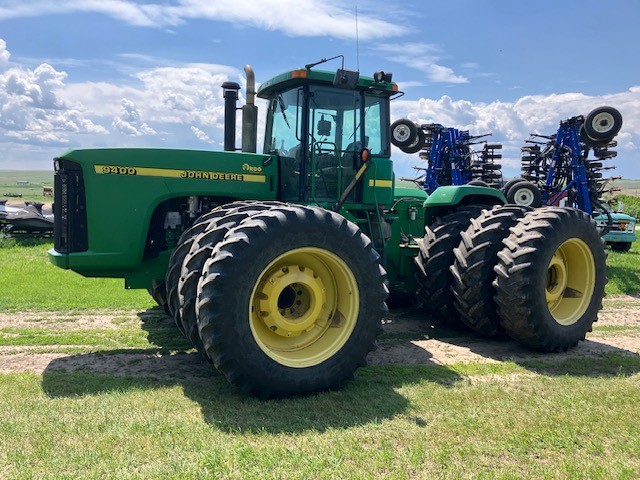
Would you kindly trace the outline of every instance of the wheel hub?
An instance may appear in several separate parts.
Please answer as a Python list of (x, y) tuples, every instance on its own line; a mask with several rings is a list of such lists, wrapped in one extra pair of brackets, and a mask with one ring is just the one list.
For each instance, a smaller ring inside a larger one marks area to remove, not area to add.
[(594, 130), (599, 133), (607, 133), (612, 127), (614, 123), (614, 119), (612, 115), (606, 112), (603, 112), (596, 115), (592, 120), (591, 125)]
[(547, 305), (551, 314), (557, 323), (563, 326), (569, 326), (578, 322), (590, 304), (593, 294), (596, 274), (594, 257), (586, 243), (577, 238), (571, 238), (560, 245), (549, 262), (547, 272), (545, 293)]
[(547, 271), (546, 297), (547, 303), (551, 303), (555, 302), (562, 297), (567, 285), (567, 270), (563, 258), (556, 253), (552, 258)]
[(396, 140), (396, 141), (403, 142), (407, 140), (408, 139), (410, 135), (410, 131), (408, 127), (403, 125), (399, 125), (393, 130), (393, 135)]
[(514, 196), (514, 200), (517, 205), (529, 206), (533, 203), (534, 197), (533, 193), (530, 189), (526, 188), (521, 189), (517, 190)]
[(326, 288), (322, 280), (312, 269), (299, 265), (284, 265), (272, 273), (259, 287), (256, 293), (258, 315), (267, 327), (274, 333), (283, 337), (293, 337), (310, 330), (317, 326), (323, 327), (329, 321), (329, 316), (326, 310)]

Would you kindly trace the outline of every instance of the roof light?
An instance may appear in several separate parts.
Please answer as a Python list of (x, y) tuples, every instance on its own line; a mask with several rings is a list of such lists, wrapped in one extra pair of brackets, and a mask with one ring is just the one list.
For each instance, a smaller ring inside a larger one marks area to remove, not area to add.
[(291, 78), (307, 78), (307, 70), (301, 69), (297, 69), (299, 70), (293, 70), (291, 73)]
[(373, 78), (376, 83), (391, 83), (392, 81), (392, 73), (386, 73), (383, 71), (376, 71), (374, 74)]

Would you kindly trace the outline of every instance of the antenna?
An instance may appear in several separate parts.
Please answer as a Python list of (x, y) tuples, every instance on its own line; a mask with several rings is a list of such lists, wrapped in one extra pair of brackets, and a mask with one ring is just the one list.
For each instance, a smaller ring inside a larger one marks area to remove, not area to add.
[(358, 21), (358, 12), (357, 3), (355, 6), (355, 12), (356, 32), (356, 51), (357, 67), (357, 71), (359, 71), (359, 42)]

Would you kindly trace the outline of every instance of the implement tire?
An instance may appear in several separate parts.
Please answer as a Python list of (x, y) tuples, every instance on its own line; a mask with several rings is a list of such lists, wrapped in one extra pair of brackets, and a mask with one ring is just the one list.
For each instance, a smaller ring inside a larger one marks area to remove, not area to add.
[(424, 308), (444, 324), (459, 326), (461, 322), (458, 312), (453, 305), (454, 299), (451, 287), (453, 280), (450, 268), (455, 259), (453, 249), (459, 245), (461, 240), (461, 233), (469, 227), (472, 218), (478, 217), (484, 207), (477, 205), (462, 206), (447, 214), (436, 217), (432, 223), (425, 228), (425, 235), (420, 245), (419, 254), (414, 258), (417, 266), (416, 277), (419, 286), (418, 295), (422, 299)]
[(590, 142), (585, 143), (596, 145), (609, 142), (617, 135), (621, 128), (623, 122), (621, 113), (615, 108), (607, 106), (603, 106), (595, 109), (586, 116), (584, 121), (583, 128)]
[(541, 193), (538, 187), (534, 183), (524, 180), (523, 181), (512, 184), (506, 192), (505, 196), (508, 204), (512, 204), (531, 207), (541, 207)]
[(261, 203), (238, 203), (237, 208), (227, 209), (224, 215), (208, 223), (205, 231), (196, 236), (191, 246), (189, 253), (185, 256), (180, 277), (178, 281), (178, 295), (180, 308), (179, 315), (186, 336), (196, 348), (201, 355), (210, 360), (206, 354), (198, 329), (196, 311), (196, 304), (198, 284), (205, 262), (211, 255), (215, 247), (231, 229), (235, 228), (241, 221), (253, 215), (270, 208), (270, 205)]
[(197, 315), (199, 331), (207, 353), (216, 367), (231, 383), (260, 398), (281, 397), (339, 388), (345, 380), (352, 379), (356, 368), (365, 365), (367, 355), (375, 346), (375, 339), (382, 331), (381, 320), (386, 311), (386, 274), (379, 263), (379, 257), (370, 240), (355, 225), (336, 213), (318, 207), (291, 206), (278, 207), (252, 216), (230, 231), (205, 263), (198, 287)]
[(497, 276), (494, 285), (496, 289), (495, 299), (503, 328), (513, 338), (528, 347), (547, 352), (564, 351), (576, 345), (590, 331), (600, 309), (607, 279), (606, 253), (595, 223), (586, 213), (573, 208), (543, 207), (529, 213), (512, 228), (511, 233), (503, 242), (504, 247), (498, 254), (499, 261), (495, 268)]
[(509, 229), (517, 224), (518, 220), (532, 209), (513, 205), (506, 206), (496, 206), (490, 210), (483, 210), (479, 216), (471, 220), (471, 224), (467, 230), (461, 233), (461, 243), (454, 250), (455, 261), (450, 268), (453, 278), (452, 290), (454, 297), (454, 306), (459, 313), (464, 324), (479, 334), (490, 337), (501, 337), (505, 335), (496, 311), (497, 306), (494, 301), (495, 290), (492, 284), (496, 276), (494, 269), (497, 262), (497, 254), (502, 248), (502, 241), (510, 234)]

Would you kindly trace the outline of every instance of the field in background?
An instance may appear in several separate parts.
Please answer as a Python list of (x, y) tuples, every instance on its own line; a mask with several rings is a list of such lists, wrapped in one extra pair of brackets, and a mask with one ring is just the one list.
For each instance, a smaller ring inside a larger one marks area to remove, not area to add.
[[(11, 201), (37, 201), (45, 203), (54, 201), (51, 197), (43, 197), (43, 186), (53, 186), (53, 171), (14, 171), (0, 170), (0, 198), (6, 198)], [(7, 194), (21, 194), (21, 198), (8, 197)], [(29, 185), (20, 185), (19, 182), (29, 182)]]
[[(3, 195), (7, 193), (19, 193), (23, 195), (22, 199), (14, 199), (18, 201), (31, 200), (45, 202), (51, 202), (53, 199), (42, 196), (42, 186), (53, 186), (53, 171), (22, 171), (0, 170), (0, 198), (4, 198)], [(623, 179), (615, 181), (615, 185), (623, 189), (619, 194), (640, 197), (640, 180)], [(30, 181), (30, 186), (21, 186), (16, 183), (19, 181)], [(399, 182), (406, 186), (414, 186), (414, 182), (404, 181)]]
[(640, 197), (640, 180), (624, 179), (616, 180), (614, 183), (615, 186), (622, 188), (621, 194), (629, 195), (631, 196)]

